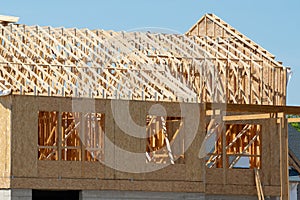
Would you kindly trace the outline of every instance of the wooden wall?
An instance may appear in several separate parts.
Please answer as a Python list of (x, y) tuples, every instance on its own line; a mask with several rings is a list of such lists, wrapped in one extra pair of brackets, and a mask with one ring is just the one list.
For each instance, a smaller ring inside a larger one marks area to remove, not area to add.
[(11, 99), (10, 95), (5, 97), (1, 97), (0, 100), (0, 188), (10, 188), (11, 162), (10, 163), (11, 157), (11, 142), (10, 144), (11, 136)]
[[(12, 175), (11, 188), (58, 189), (87, 189), (120, 190), (166, 191), (187, 192), (201, 192), (209, 194), (233, 194), (256, 195), (256, 189), (253, 169), (237, 169), (217, 168), (209, 169), (205, 167), (205, 159), (198, 157), (200, 148), (206, 133), (206, 104), (183, 103), (167, 102), (159, 103), (165, 110), (168, 116), (180, 116), (184, 119), (185, 144), (191, 142), (184, 155), (184, 164), (174, 164), (153, 172), (134, 173), (118, 170), (124, 167), (134, 167), (138, 170), (147, 167), (146, 159), (133, 161), (127, 161), (119, 149), (124, 149), (136, 153), (144, 153), (146, 149), (146, 139), (128, 135), (119, 127), (130, 126), (129, 120), (126, 116), (126, 107), (129, 107), (131, 119), (138, 125), (145, 126), (146, 122), (146, 117), (151, 109), (153, 110), (155, 102), (144, 102), (138, 101), (74, 99), (68, 98), (52, 97), (24, 96), (12, 95), (12, 135), (11, 141), (12, 149), (11, 155)], [(75, 161), (50, 161), (38, 160), (38, 111), (79, 112), (96, 112), (105, 114), (105, 134), (107, 138), (105, 142), (105, 161), (110, 167), (99, 162)], [(253, 120), (253, 123), (262, 124), (262, 164), (260, 172), (265, 195), (280, 196), (281, 183), (280, 176), (280, 140), (278, 119), (274, 118)], [(123, 119), (123, 126), (117, 123), (117, 119)], [(115, 146), (107, 145), (107, 139), (111, 141)], [(140, 134), (146, 135), (146, 130)], [(195, 129), (195, 135), (192, 134)], [(3, 98), (1, 98), (3, 106)]]

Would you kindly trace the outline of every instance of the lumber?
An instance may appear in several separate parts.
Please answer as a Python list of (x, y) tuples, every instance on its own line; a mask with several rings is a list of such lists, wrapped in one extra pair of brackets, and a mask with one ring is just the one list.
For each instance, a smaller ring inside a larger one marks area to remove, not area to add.
[(0, 23), (14, 23), (18, 22), (19, 18), (19, 17), (12, 16), (0, 15)]
[[(135, 32), (119, 32), (100, 30), (92, 31), (88, 29), (47, 27), (10, 24), (9, 26), (0, 25), (3, 33), (0, 37), (2, 43), (0, 47), (0, 67), (2, 81), (0, 85), (0, 89), (6, 90), (11, 88), (14, 94), (20, 94), (54, 96), (72, 96), (107, 98), (117, 98), (156, 101), (213, 102), (243, 104), (284, 105), (286, 93), (284, 89), (286, 80), (281, 78), (284, 74), (286, 69), (270, 60), (266, 61), (265, 57), (271, 56), (261, 49), (262, 57), (258, 54), (253, 54), (251, 49), (245, 48), (241, 42), (223, 37), (198, 36), (175, 34)], [(217, 17), (208, 15), (206, 19), (219, 21), (223, 28), (229, 29)], [(233, 36), (244, 42), (249, 42), (237, 32), (231, 30)], [(280, 80), (275, 85), (275, 79)], [(250, 42), (252, 47), (257, 45)]]

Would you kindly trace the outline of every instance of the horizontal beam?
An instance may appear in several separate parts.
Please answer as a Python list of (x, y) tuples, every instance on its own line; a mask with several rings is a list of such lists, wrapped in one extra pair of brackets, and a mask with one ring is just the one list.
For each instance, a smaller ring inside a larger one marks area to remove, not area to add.
[(300, 118), (288, 118), (288, 123), (296, 122), (300, 122)]
[(18, 22), (19, 18), (20, 17), (10, 16), (0, 15), (0, 23), (4, 22), (5, 23), (14, 23)]
[(264, 105), (260, 105), (248, 104), (250, 105), (242, 104), (232, 104), (214, 103), (206, 103), (206, 110), (218, 109), (235, 112), (247, 112), (256, 113), (254, 112), (261, 113), (276, 113), (283, 112), (286, 114), (296, 114), (294, 115), (300, 114), (300, 106), (282, 106)]
[(223, 120), (225, 121), (229, 121), (244, 120), (248, 120), (263, 119), (267, 119), (271, 117), (270, 114), (251, 114), (249, 115), (235, 115), (227, 116), (223, 116)]

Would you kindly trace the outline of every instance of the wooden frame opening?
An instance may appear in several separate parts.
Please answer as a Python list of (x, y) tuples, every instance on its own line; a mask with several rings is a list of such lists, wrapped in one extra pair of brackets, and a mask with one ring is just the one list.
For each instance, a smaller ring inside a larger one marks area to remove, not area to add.
[(38, 121), (38, 160), (54, 160), (77, 161), (104, 161), (104, 143), (105, 121), (105, 115), (98, 113), (65, 112), (59, 113), (56, 111), (40, 111)]
[(215, 124), (207, 132), (206, 141), (207, 139), (207, 147), (208, 153), (206, 159), (206, 166), (209, 168), (223, 168), (224, 166), (227, 168), (244, 168), (246, 169), (261, 168), (261, 134), (262, 126), (257, 124)]
[(39, 112), (38, 123), (38, 159), (41, 160), (58, 160), (58, 112), (54, 111), (50, 112), (45, 111), (41, 111)]
[(184, 124), (182, 117), (169, 117), (148, 115), (146, 121), (147, 143), (146, 148), (146, 152), (147, 162), (156, 163), (184, 163), (184, 133), (182, 130)]

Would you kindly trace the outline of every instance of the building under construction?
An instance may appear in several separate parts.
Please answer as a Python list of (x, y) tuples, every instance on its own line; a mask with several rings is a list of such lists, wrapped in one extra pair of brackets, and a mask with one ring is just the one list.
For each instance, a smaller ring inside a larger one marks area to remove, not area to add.
[(79, 199), (83, 200), (110, 199), (241, 199), (289, 199), (289, 186), (288, 167), (292, 162), (288, 150), (288, 122), (300, 122), (298, 118), (287, 118), (287, 115), (300, 115), (300, 107), (286, 106), (286, 88), (290, 69), (277, 61), (273, 55), (213, 14), (205, 14), (186, 34), (177, 34), (150, 32), (120, 32), (71, 28), (17, 25), (17, 18), (0, 16), (0, 173), (0, 199), (8, 200), (27, 199)]

